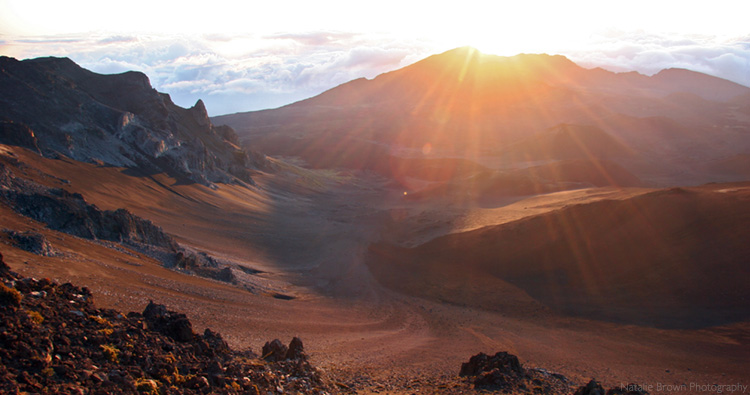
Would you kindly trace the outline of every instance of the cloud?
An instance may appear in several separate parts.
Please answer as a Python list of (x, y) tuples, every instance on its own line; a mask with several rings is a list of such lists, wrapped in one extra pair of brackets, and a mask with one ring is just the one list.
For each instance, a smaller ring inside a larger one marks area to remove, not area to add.
[(292, 40), (302, 45), (309, 46), (320, 46), (334, 44), (350, 40), (357, 35), (353, 33), (328, 31), (316, 31), (318, 32), (295, 33), (278, 34), (266, 36), (266, 38), (273, 39), (281, 39)]
[(394, 49), (388, 50), (376, 47), (361, 47), (350, 50), (340, 66), (347, 68), (357, 68), (365, 70), (380, 70), (398, 66), (409, 53), (404, 49)]
[(599, 36), (585, 48), (567, 50), (565, 54), (584, 67), (601, 67), (615, 71), (629, 71), (634, 70), (650, 75), (667, 68), (684, 68), (724, 78), (750, 87), (750, 36), (725, 38), (713, 36), (699, 35), (685, 37), (639, 32), (611, 32)]
[(137, 41), (137, 36), (127, 36), (117, 35), (115, 36), (111, 36), (102, 38), (97, 42), (100, 44), (117, 44), (128, 43)]
[(75, 38), (39, 38), (35, 39), (23, 39), (15, 40), (16, 42), (26, 44), (44, 44), (48, 45), (55, 44), (66, 44), (77, 43), (79, 40)]

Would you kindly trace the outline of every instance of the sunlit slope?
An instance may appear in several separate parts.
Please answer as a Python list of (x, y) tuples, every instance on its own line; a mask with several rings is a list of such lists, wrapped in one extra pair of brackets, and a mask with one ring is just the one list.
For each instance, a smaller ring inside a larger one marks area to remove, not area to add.
[(455, 179), (442, 183), (432, 183), (410, 192), (404, 197), (408, 200), (419, 200), (441, 198), (457, 203), (469, 204), (517, 196), (535, 195), (559, 191), (596, 187), (635, 187), (642, 186), (643, 182), (630, 172), (614, 162), (608, 160), (592, 159), (569, 159), (550, 162), (521, 169), (488, 171), (479, 172), (469, 177)]
[(514, 162), (574, 159), (614, 159), (632, 157), (635, 153), (622, 142), (597, 127), (565, 124), (560, 124), (552, 128), (535, 134), (515, 144), (507, 146), (504, 150)]
[(276, 174), (255, 173), (257, 187), (250, 188), (243, 186), (223, 184), (215, 190), (196, 183), (186, 183), (163, 174), (151, 174), (137, 170), (79, 162), (68, 158), (53, 159), (43, 158), (30, 151), (16, 147), (0, 146), (3, 154), (0, 161), (14, 163), (19, 160), (24, 171), (23, 177), (43, 185), (82, 194), (88, 202), (104, 210), (126, 209), (141, 217), (152, 221), (179, 242), (220, 257), (227, 256), (238, 262), (268, 271), (280, 264), (274, 257), (278, 251), (288, 249), (286, 240), (307, 233), (303, 222), (298, 226), (300, 212), (308, 212), (305, 196), (325, 190), (326, 186), (337, 182), (332, 175), (301, 170), (294, 172), (294, 166), (283, 164)]
[[(718, 184), (697, 188), (660, 190), (622, 200), (607, 200), (567, 206), (554, 211), (495, 226), (491, 226), (438, 238), (413, 248), (403, 248), (387, 244), (372, 245), (369, 266), (374, 275), (385, 285), (405, 292), (457, 303), (505, 311), (520, 299), (506, 298), (508, 289), (520, 289), (539, 302), (561, 313), (619, 322), (670, 327), (699, 327), (748, 319), (750, 245), (746, 228), (750, 217), (750, 184)], [(495, 286), (487, 288), (481, 285), (495, 281)], [(511, 284), (510, 288), (500, 289), (502, 282)]]
[(511, 57), (485, 55), (467, 46), (433, 56), (401, 69), (381, 75), (371, 80), (354, 80), (311, 98), (278, 109), (228, 115), (214, 118), (215, 123), (232, 125), (245, 142), (270, 154), (300, 156), (314, 166), (368, 167), (353, 158), (366, 157), (381, 161), (396, 148), (399, 156), (420, 156), (424, 147), (429, 146), (431, 157), (460, 157), (470, 159), (491, 156), (501, 156), (516, 163), (529, 156), (539, 156), (549, 150), (549, 142), (539, 141), (539, 148), (529, 145), (558, 125), (575, 125), (585, 131), (600, 130), (599, 136), (586, 136), (603, 144), (596, 158), (614, 149), (618, 163), (638, 170), (637, 177), (667, 178), (678, 183), (711, 180), (714, 173), (698, 169), (685, 171), (685, 164), (730, 157), (750, 150), (750, 142), (745, 132), (750, 126), (747, 109), (742, 98), (750, 93), (750, 88), (711, 76), (685, 70), (669, 69), (650, 77), (636, 73), (615, 73), (599, 69), (584, 69), (562, 56), (524, 54)]

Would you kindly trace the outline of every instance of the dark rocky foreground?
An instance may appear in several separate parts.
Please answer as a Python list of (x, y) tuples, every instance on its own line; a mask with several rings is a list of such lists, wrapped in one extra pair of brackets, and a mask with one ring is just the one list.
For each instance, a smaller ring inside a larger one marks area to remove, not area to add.
[[(165, 306), (151, 302), (142, 313), (123, 314), (114, 310), (96, 308), (90, 290), (67, 283), (59, 285), (46, 279), (23, 278), (10, 271), (0, 256), (0, 394), (40, 393), (45, 394), (292, 394), (380, 393), (384, 387), (342, 380), (335, 381), (309, 363), (301, 340), (295, 337), (287, 347), (278, 339), (265, 343), (261, 355), (248, 351), (233, 351), (217, 332), (206, 329), (203, 334), (196, 334), (186, 315), (167, 310)], [(417, 387), (422, 393), (463, 394), (494, 392), (512, 394), (639, 395), (647, 393), (629, 388), (613, 388), (606, 391), (594, 380), (578, 388), (564, 376), (541, 369), (523, 367), (516, 356), (503, 352), (491, 356), (480, 352), (462, 365), (458, 375), (439, 384), (414, 386), (386, 385), (398, 393), (411, 393)]]
[(219, 334), (208, 329), (202, 334), (194, 333), (190, 322), (185, 315), (169, 311), (163, 306), (151, 302), (142, 313), (130, 313), (126, 316), (114, 310), (96, 308), (90, 291), (67, 283), (59, 285), (45, 279), (21, 278), (10, 271), (0, 255), (0, 372), (0, 393), (88, 394), (135, 393), (158, 394), (245, 394), (288, 393), (316, 394), (337, 393), (337, 388), (321, 372), (309, 364), (301, 341), (295, 338), (288, 348), (276, 340), (268, 344), (284, 350), (283, 356), (271, 353), (264, 359), (249, 351), (240, 352), (231, 350)]

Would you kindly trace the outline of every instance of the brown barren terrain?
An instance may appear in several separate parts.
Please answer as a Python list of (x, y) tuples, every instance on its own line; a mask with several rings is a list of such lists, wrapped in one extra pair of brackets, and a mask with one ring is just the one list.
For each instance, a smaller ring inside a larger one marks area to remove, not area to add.
[[(3, 228), (40, 231), (60, 255), (46, 258), (17, 249), (3, 238), (5, 262), (21, 274), (89, 286), (101, 306), (140, 312), (150, 299), (186, 313), (198, 332), (207, 327), (220, 332), (233, 348), (258, 350), (266, 339), (302, 337), (313, 362), (360, 392), (402, 393), (450, 391), (439, 386), (457, 375), (460, 364), (478, 352), (508, 351), (519, 356), (522, 363), (561, 373), (581, 384), (594, 376), (608, 387), (632, 382), (646, 384), (746, 384), (750, 343), (747, 305), (747, 219), (750, 184), (732, 184), (668, 190), (601, 188), (580, 189), (539, 196), (505, 196), (481, 203), (463, 202), (447, 205), (435, 200), (411, 201), (381, 178), (354, 178), (343, 173), (283, 166), (279, 171), (255, 176), (258, 187), (249, 188), (222, 184), (217, 189), (182, 183), (162, 174), (146, 175), (120, 168), (99, 166), (64, 159), (45, 159), (25, 149), (2, 146), (2, 161), (19, 176), (81, 194), (102, 209), (125, 208), (157, 224), (183, 244), (249, 269), (239, 274), (242, 287), (162, 268), (158, 261), (113, 243), (85, 240), (52, 230), (0, 206)], [(553, 263), (544, 257), (561, 256), (549, 277), (536, 284), (526, 276)], [(691, 303), (716, 312), (708, 323), (691, 318)], [(614, 252), (623, 259), (608, 266), (596, 267), (597, 258)], [(631, 306), (655, 308), (644, 318)], [(685, 291), (685, 299), (671, 300), (664, 295)], [(572, 257), (583, 257), (585, 268), (573, 265)], [(704, 267), (699, 262), (712, 262), (718, 266)], [(595, 304), (585, 304), (595, 294)]]

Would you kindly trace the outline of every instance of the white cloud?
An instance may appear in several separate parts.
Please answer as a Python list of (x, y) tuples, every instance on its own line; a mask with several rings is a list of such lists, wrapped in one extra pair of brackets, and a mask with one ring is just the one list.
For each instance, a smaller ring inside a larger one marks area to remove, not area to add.
[(355, 37), (356, 35), (352, 33), (331, 31), (312, 31), (314, 32), (296, 33), (287, 33), (270, 35), (265, 38), (272, 39), (283, 39), (295, 41), (301, 45), (310, 46), (334, 45), (341, 42), (345, 42)]
[(561, 52), (585, 67), (601, 67), (616, 71), (627, 71), (634, 70), (650, 75), (666, 68), (684, 68), (705, 73), (727, 79), (750, 87), (750, 36), (725, 38), (703, 35), (695, 35), (687, 37), (639, 32), (611, 32), (607, 34), (599, 36), (584, 48), (570, 49)]

